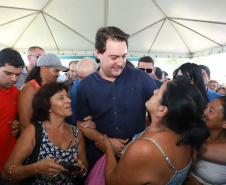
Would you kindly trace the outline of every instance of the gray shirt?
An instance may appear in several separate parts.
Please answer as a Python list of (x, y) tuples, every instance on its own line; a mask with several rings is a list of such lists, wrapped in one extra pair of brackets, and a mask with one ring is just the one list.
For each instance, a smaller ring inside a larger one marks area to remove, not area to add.
[(26, 71), (26, 67), (22, 69), (22, 72), (19, 79), (14, 86), (15, 86), (19, 89), (20, 89), (22, 85), (23, 85), (28, 74), (27, 69)]

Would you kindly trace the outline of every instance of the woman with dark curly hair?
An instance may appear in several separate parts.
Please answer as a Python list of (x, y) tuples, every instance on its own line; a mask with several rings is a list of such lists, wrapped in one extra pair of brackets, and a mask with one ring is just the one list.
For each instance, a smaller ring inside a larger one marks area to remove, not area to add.
[[(85, 144), (81, 131), (79, 131), (77, 127), (70, 125), (65, 122), (65, 118), (72, 115), (71, 101), (68, 97), (67, 88), (65, 84), (57, 82), (44, 84), (35, 95), (32, 104), (33, 112), (32, 121), (35, 123), (28, 126), (20, 136), (10, 157), (5, 165), (2, 175), (3, 180), (18, 181), (32, 177), (29, 184), (59, 184), (63, 185), (70, 184), (78, 184), (78, 180), (77, 177), (83, 178), (86, 174), (88, 167), (88, 162), (86, 157)], [(28, 163), (35, 148), (38, 142), (36, 139), (36, 128), (35, 124), (39, 124), (42, 131), (37, 135), (42, 135), (37, 160), (33, 164)], [(78, 166), (76, 170), (72, 169)]]
[(180, 185), (185, 179), (192, 163), (193, 149), (199, 150), (200, 147), (209, 136), (209, 131), (204, 121), (201, 120), (206, 104), (200, 92), (197, 87), (186, 81), (182, 80), (173, 80), (162, 85), (160, 89), (154, 91), (154, 95), (146, 102), (146, 106), (152, 117), (152, 123), (145, 131), (135, 136), (131, 142), (122, 153), (123, 155), (117, 164), (112, 146), (110, 141), (105, 135), (103, 140), (96, 143), (96, 144), (106, 155), (105, 178), (108, 185), (140, 185), (144, 184), (161, 185), (165, 184), (170, 185)]
[(68, 69), (62, 65), (60, 60), (56, 55), (52, 54), (45, 54), (38, 58), (37, 64), (36, 65), (30, 72), (25, 81), (25, 83), (22, 87), (21, 91), (19, 92), (18, 99), (18, 109), (20, 125), (21, 132), (31, 123), (32, 111), (33, 113), (32, 106), (32, 102), (34, 95), (42, 85), (43, 85), (50, 82), (55, 82), (59, 76), (59, 71), (64, 71)]

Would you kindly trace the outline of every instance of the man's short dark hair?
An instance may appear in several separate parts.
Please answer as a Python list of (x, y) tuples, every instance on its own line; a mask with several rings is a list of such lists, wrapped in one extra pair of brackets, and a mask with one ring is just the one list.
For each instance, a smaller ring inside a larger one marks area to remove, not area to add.
[(154, 60), (149, 56), (143, 56), (145, 57), (141, 57), (138, 62), (138, 67), (140, 62), (151, 63), (153, 64), (153, 68), (154, 66)]
[(6, 63), (11, 66), (13, 66), (17, 68), (22, 67), (23, 69), (24, 63), (24, 62), (21, 56), (17, 51), (10, 48), (6, 48), (0, 51), (0, 67), (4, 67)]
[(163, 73), (161, 69), (162, 68), (156, 67), (156, 69), (155, 74), (158, 80), (162, 80), (162, 77)]
[(206, 72), (208, 76), (209, 78), (210, 76), (210, 71), (209, 67), (208, 67), (205, 65), (199, 65), (200, 68), (206, 71)]
[(109, 38), (114, 40), (122, 42), (125, 41), (127, 45), (127, 49), (128, 47), (128, 39), (130, 35), (125, 33), (117, 27), (110, 26), (108, 27), (104, 27), (99, 29), (96, 34), (95, 41), (95, 47), (98, 51), (99, 53), (103, 54), (105, 52), (106, 48), (106, 42)]
[(44, 51), (43, 48), (42, 48), (38, 46), (33, 46), (29, 48), (28, 51), (32, 51), (36, 49), (40, 49), (40, 50)]
[(72, 60), (74, 61), (70, 61), (69, 66), (70, 69), (70, 65), (73, 63), (77, 65), (77, 63), (80, 61), (76, 60)]
[(164, 75), (164, 76), (168, 76), (168, 73), (166, 71), (162, 71)]

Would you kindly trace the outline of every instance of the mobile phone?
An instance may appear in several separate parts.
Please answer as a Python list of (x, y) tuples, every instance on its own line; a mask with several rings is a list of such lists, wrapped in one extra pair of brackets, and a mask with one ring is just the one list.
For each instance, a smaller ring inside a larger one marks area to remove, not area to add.
[(78, 166), (71, 164), (61, 161), (59, 164), (70, 171), (81, 171), (81, 167), (79, 166)]

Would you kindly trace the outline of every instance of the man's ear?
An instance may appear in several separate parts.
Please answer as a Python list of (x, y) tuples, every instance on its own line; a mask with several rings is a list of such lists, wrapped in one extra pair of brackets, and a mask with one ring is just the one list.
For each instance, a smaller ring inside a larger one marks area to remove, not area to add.
[(155, 75), (156, 70), (155, 66), (153, 69)]
[(167, 114), (168, 110), (169, 109), (165, 106), (161, 106), (160, 108), (159, 106), (159, 110), (157, 114), (158, 117), (163, 117)]
[(209, 82), (211, 79), (211, 75), (209, 78)]
[(40, 71), (44, 72), (44, 70), (45, 72), (47, 68), (43, 65), (40, 66)]
[(138, 65), (136, 68), (137, 69), (139, 69)]
[(101, 53), (97, 50), (99, 49), (95, 49), (95, 52), (98, 59), (102, 58), (101, 57)]

